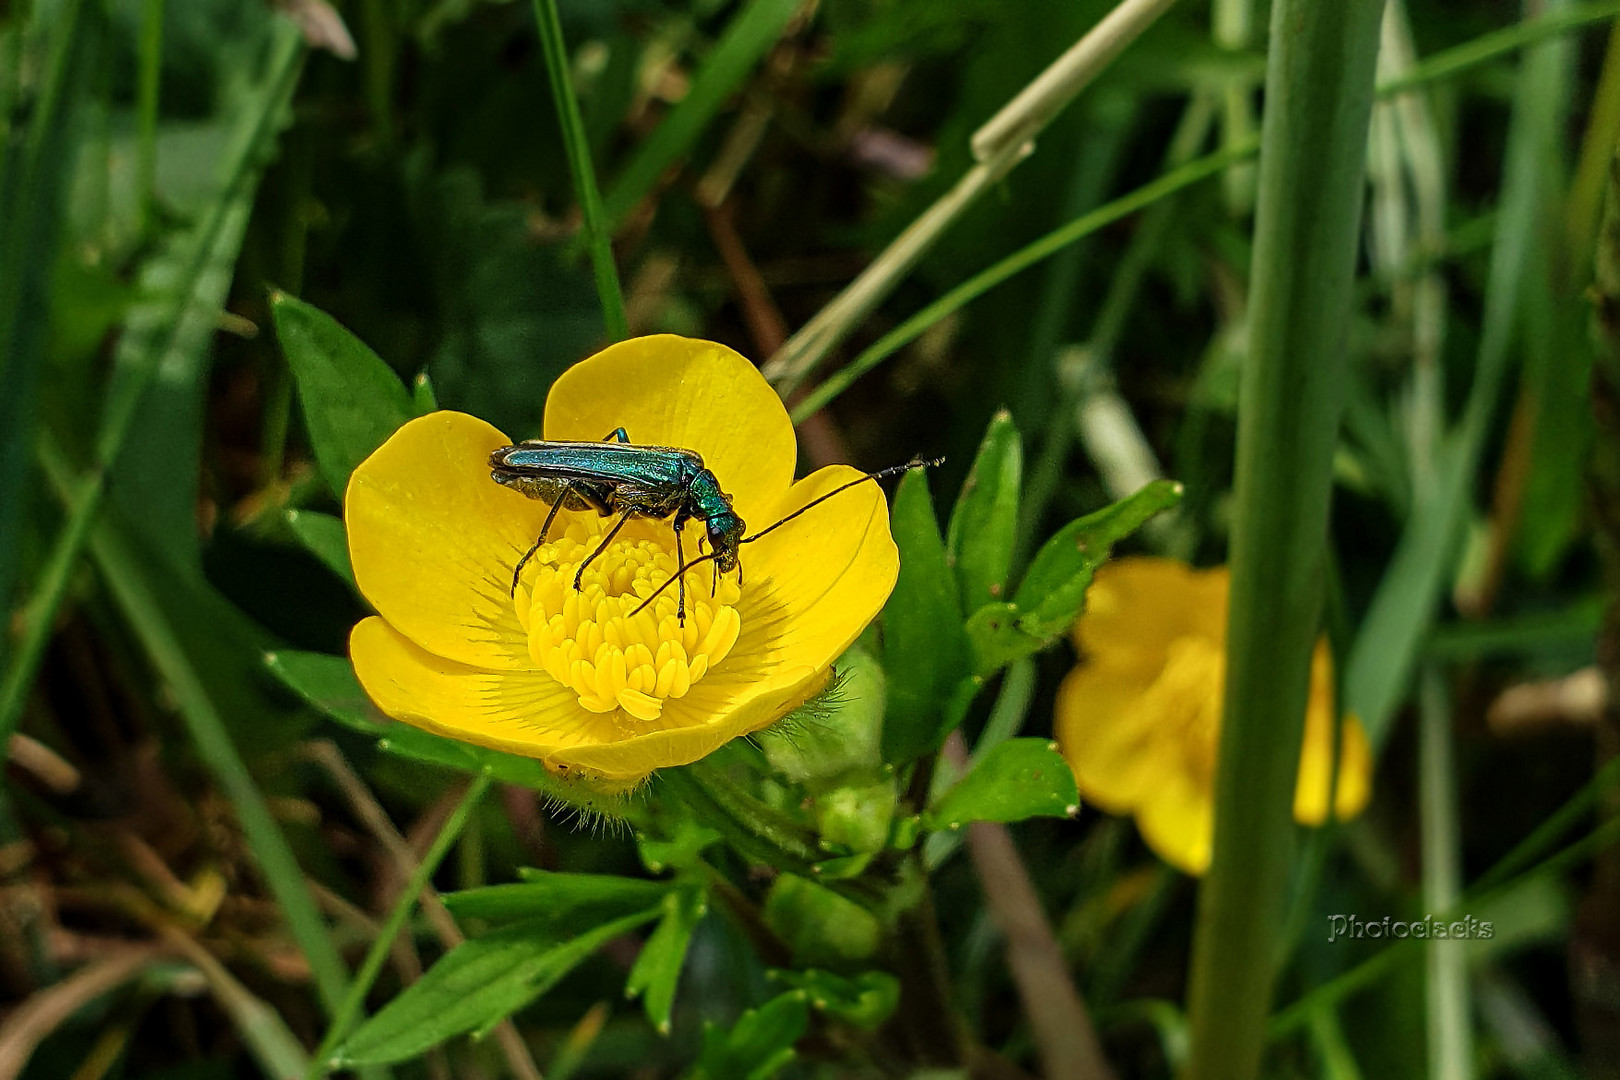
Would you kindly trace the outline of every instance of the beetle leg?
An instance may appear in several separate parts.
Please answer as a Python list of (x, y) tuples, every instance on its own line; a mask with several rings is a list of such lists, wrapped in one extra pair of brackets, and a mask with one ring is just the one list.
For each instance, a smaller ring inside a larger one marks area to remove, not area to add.
[(624, 511), (597, 547), (578, 567), (574, 581), (575, 592), (582, 591), (582, 576), (584, 571), (596, 558), (602, 554), (628, 520), (636, 511), (632, 508)]
[(626, 444), (631, 443), (625, 427), (619, 427), (603, 438), (603, 442), (615, 442)]
[(512, 577), (511, 594), (514, 596), (522, 570), (544, 542), (555, 519), (567, 497), (571, 488), (566, 483), (560, 496), (550, 509), (537, 539), (515, 566)]
[(684, 628), (684, 616), (685, 594), (684, 576), (686, 567), (684, 556), (682, 530), (685, 522), (677, 515), (673, 526), (676, 540), (679, 584), (678, 589), (678, 625)]

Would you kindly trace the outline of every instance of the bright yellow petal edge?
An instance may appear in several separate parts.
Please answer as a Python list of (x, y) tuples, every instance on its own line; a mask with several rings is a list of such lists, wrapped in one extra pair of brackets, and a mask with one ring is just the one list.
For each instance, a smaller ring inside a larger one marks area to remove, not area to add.
[[(899, 568), (883, 494), (876, 484), (862, 484), (817, 507), (742, 551), (741, 631), (726, 657), (682, 695), (635, 717), (600, 700), (591, 712), (533, 656), (512, 595), (512, 568), (534, 538), (548, 508), (489, 480), (487, 457), (507, 436), (477, 419), (448, 411), (410, 422), (355, 471), (345, 502), (357, 580), (380, 614), (355, 626), (350, 654), (362, 685), (384, 713), (440, 735), (540, 759), (550, 769), (596, 781), (635, 782), (657, 769), (697, 760), (732, 738), (761, 729), (808, 700), (825, 685), (832, 663), (876, 615), (891, 592)], [(792, 484), (793, 436), (784, 408), (750, 363), (722, 346), (664, 336), (621, 343), (569, 370), (547, 400), (547, 437), (593, 439), (623, 425), (636, 443), (697, 448), (739, 508), (752, 515), (750, 535), (861, 473), (835, 466)], [(633, 522), (624, 536), (669, 545), (669, 522)], [(596, 514), (565, 512), (557, 519), (597, 533), (607, 526)], [(632, 384), (654, 389), (615, 406), (614, 398)], [(739, 485), (714, 462), (730, 462)], [(697, 590), (703, 575), (693, 574), (687, 587)]]
[[(1213, 834), (1213, 789), (1224, 666), (1211, 659), (1201, 683), (1164, 684), (1174, 656), (1223, 653), (1229, 577), (1225, 568), (1197, 571), (1171, 560), (1135, 558), (1105, 565), (1087, 597), (1088, 609), (1076, 623), (1075, 638), (1083, 659), (1061, 686), (1053, 716), (1058, 741), (1076, 776), (1082, 796), (1110, 813), (1133, 815), (1148, 846), (1169, 864), (1196, 876), (1208, 868)], [(1312, 682), (1294, 808), (1295, 820), (1314, 827), (1326, 821), (1334, 722), (1331, 654), (1322, 641), (1313, 654)], [(1370, 799), (1372, 753), (1364, 728), (1353, 714), (1342, 720), (1334, 814), (1341, 821), (1358, 815)]]

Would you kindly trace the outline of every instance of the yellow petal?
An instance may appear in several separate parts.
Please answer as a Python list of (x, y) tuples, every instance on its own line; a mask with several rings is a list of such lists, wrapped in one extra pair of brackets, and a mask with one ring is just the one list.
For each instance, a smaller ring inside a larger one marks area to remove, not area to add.
[(791, 483), (796, 460), (796, 444), (789, 416), (776, 393), (747, 359), (721, 344), (669, 335), (656, 335), (620, 342), (569, 368), (554, 384), (546, 401), (545, 438), (560, 440), (598, 440), (622, 426), (633, 443), (680, 447), (700, 453), (743, 519), (756, 530)]
[(1054, 718), (1055, 734), (1062, 753), (1071, 766), (1083, 801), (1112, 814), (1128, 814), (1155, 792), (1163, 765), (1170, 759), (1163, 751), (1161, 733), (1155, 729), (1150, 712), (1139, 707), (1149, 685), (1134, 674), (1086, 663), (1067, 675), (1058, 691)]
[[(1331, 657), (1327, 644), (1320, 641), (1313, 655), (1312, 680), (1293, 811), (1295, 820), (1304, 825), (1319, 826), (1326, 820), (1330, 769), (1332, 765), (1332, 735), (1334, 724), (1334, 702)], [(1338, 783), (1335, 795), (1335, 816), (1340, 820), (1347, 820), (1359, 814), (1369, 800), (1372, 758), (1370, 744), (1364, 728), (1355, 715), (1345, 716), (1341, 726)]]
[(1163, 777), (1154, 797), (1137, 810), (1136, 817), (1139, 830), (1148, 846), (1169, 864), (1191, 875), (1202, 875), (1209, 865), (1213, 838), (1213, 791), (1186, 772), (1172, 771)]
[(370, 617), (357, 624), (350, 636), (350, 655), (360, 682), (375, 704), (389, 716), (447, 737), (541, 759), (565, 744), (612, 734), (611, 719), (586, 713), (579, 707), (578, 696), (544, 672), (492, 671), (455, 662), (423, 650), (380, 618)]
[(389, 623), (427, 651), (467, 664), (489, 668), (528, 669), (534, 665), (509, 592), (513, 565), (538, 535), (547, 507), (491, 481), (487, 459), (491, 451), (509, 442), (505, 435), (483, 421), (461, 413), (443, 411), (409, 421), (354, 471), (346, 491), (344, 511), (351, 560), (360, 592)]
[(1223, 643), (1230, 578), (1224, 567), (1198, 571), (1176, 560), (1141, 557), (1111, 561), (1100, 568), (1086, 597), (1086, 607), (1075, 628), (1076, 646), (1091, 662), (1130, 670), (1149, 678), (1163, 666), (1170, 642), (1187, 635)]
[[(548, 756), (548, 764), (584, 770), (607, 779), (628, 779), (644, 776), (660, 768), (676, 766), (698, 760), (734, 738), (762, 729), (808, 700), (825, 685), (827, 673), (799, 670), (795, 677), (771, 679), (768, 692), (748, 694), (745, 700), (727, 700), (711, 674), (685, 698), (665, 700), (661, 721), (668, 723), (683, 719), (689, 723), (609, 742), (579, 743)], [(717, 709), (704, 706), (694, 707), (694, 699), (720, 705)]]

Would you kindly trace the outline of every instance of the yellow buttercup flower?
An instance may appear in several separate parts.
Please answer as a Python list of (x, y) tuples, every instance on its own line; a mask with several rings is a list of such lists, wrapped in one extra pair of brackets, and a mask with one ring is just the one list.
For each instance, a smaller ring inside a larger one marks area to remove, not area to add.
[[(636, 610), (677, 568), (671, 521), (632, 519), (574, 586), (575, 572), (615, 519), (564, 508), (512, 591), (513, 568), (538, 536), (549, 507), (491, 480), (489, 454), (513, 440), (480, 419), (445, 410), (408, 422), (354, 471), (344, 498), (350, 553), (358, 587), (377, 612), (351, 632), (350, 655), (365, 692), (390, 716), (451, 738), (538, 758), (554, 771), (605, 782), (632, 783), (661, 767), (691, 763), (732, 738), (766, 727), (822, 689), (834, 661), (879, 611), (895, 583), (899, 563), (883, 494), (876, 484), (860, 484), (740, 551), (742, 582), (707, 565), (687, 575), (685, 624), (677, 617), (674, 585), (638, 614)], [(849, 466), (829, 466), (795, 483), (796, 444), (790, 420), (776, 394), (747, 359), (719, 344), (664, 335), (617, 343), (563, 373), (546, 398), (544, 438), (592, 442), (623, 426), (633, 443), (687, 448), (700, 454), (753, 534), (860, 473)], [(701, 527), (686, 530), (684, 555), (690, 562)]]
[[(1075, 626), (1075, 642), (1084, 659), (1059, 688), (1055, 720), (1057, 739), (1076, 776), (1081, 796), (1109, 813), (1133, 815), (1146, 843), (1165, 861), (1191, 874), (1202, 874), (1209, 864), (1213, 833), (1213, 794), (1224, 681), (1229, 572), (1223, 567), (1200, 571), (1167, 559), (1133, 558), (1104, 565), (1087, 594), (1087, 608)], [(1331, 655), (1324, 640), (1315, 649), (1294, 816), (1301, 824), (1320, 825), (1327, 815), (1334, 709)], [(1338, 819), (1353, 817), (1365, 807), (1370, 794), (1371, 750), (1360, 720), (1349, 715), (1342, 726), (1335, 808)]]

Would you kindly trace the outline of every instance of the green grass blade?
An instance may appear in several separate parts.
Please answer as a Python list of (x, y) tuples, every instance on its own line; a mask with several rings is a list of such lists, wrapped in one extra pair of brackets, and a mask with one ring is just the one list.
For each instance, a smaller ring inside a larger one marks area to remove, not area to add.
[(629, 336), (624, 301), (611, 246), (611, 231), (605, 215), (591, 157), (590, 146), (570, 77), (571, 68), (555, 0), (533, 0), (533, 7), (546, 64), (549, 81), (563, 134), (570, 167), (580, 205), (596, 283), (608, 337), (615, 342)]
[(611, 233), (658, 182), (665, 172), (687, 153), (734, 90), (741, 85), (768, 50), (774, 45), (800, 6), (799, 0), (752, 0), (732, 21), (697, 71), (686, 94), (641, 146), (604, 196), (603, 209), (606, 228)]
[(1249, 314), (1250, 347), (1240, 397), (1226, 684), (1217, 776), (1213, 864), (1200, 890), (1189, 995), (1192, 1030), (1189, 1080), (1244, 1080), (1258, 1073), (1293, 860), (1293, 803), (1311, 661), (1322, 609), (1331, 472), (1347, 365), (1345, 342), (1348, 332), (1382, 0), (1322, 4), (1307, 0), (1277, 0), (1272, 11)]
[[(1457, 902), (1462, 879), (1456, 762), (1450, 694), (1443, 671), (1431, 664), (1424, 671), (1421, 682), (1420, 750), (1423, 911), (1451, 910)], [(1431, 941), (1426, 945), (1429, 1076), (1435, 1080), (1466, 1080), (1473, 1075), (1467, 956), (1447, 941)]]
[(136, 175), (139, 233), (144, 236), (150, 223), (155, 193), (157, 128), (162, 68), (165, 0), (143, 0), (139, 42), (137, 85), (137, 156)]

